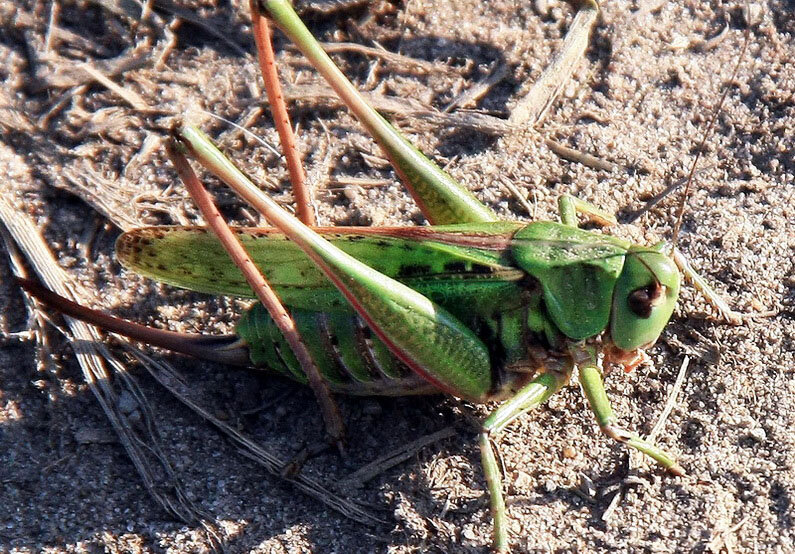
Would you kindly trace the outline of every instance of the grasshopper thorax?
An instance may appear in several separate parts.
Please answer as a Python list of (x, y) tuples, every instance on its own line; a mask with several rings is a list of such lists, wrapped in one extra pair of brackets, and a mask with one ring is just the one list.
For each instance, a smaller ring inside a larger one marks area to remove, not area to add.
[(535, 280), (539, 305), (530, 309), (529, 328), (537, 334), (543, 334), (553, 349), (561, 349), (561, 339), (570, 342), (595, 340), (602, 344), (607, 358), (627, 368), (637, 364), (639, 351), (656, 341), (670, 318), (677, 300), (680, 284), (679, 272), (672, 258), (665, 254), (665, 242), (651, 247), (634, 245), (620, 238), (584, 230), (566, 224), (550, 222), (534, 222), (520, 229), (512, 236), (511, 251), (515, 264)]

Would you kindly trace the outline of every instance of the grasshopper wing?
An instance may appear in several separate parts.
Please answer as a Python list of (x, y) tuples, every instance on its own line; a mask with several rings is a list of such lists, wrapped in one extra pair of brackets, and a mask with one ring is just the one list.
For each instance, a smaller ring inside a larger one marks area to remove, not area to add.
[[(479, 313), (500, 305), (499, 301), (518, 298), (514, 291), (524, 272), (511, 266), (510, 238), (522, 225), (514, 223), (490, 223), (427, 227), (374, 228), (354, 227), (317, 228), (320, 234), (342, 250), (383, 274), (396, 279), (445, 306), (460, 306), (463, 300)], [(124, 266), (140, 274), (175, 286), (206, 293), (253, 297), (253, 293), (240, 272), (227, 257), (219, 242), (207, 229), (200, 227), (150, 227), (133, 230), (122, 235), (117, 242), (117, 256)], [(278, 231), (268, 228), (241, 228), (235, 230), (254, 261), (261, 269), (286, 305), (320, 311), (351, 311), (343, 297), (323, 273), (295, 244)]]

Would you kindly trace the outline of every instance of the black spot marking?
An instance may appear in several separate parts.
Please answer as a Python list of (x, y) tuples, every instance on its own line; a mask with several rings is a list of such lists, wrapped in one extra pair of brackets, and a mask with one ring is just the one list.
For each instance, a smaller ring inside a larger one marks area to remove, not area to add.
[(458, 261), (460, 262), (450, 262), (446, 263), (443, 267), (445, 272), (454, 273), (462, 273), (466, 271), (466, 263)]
[(414, 264), (412, 265), (404, 265), (399, 268), (398, 273), (398, 277), (413, 277), (426, 275), (430, 274), (432, 269), (430, 265), (420, 264)]
[(470, 272), (478, 274), (491, 274), (494, 272), (494, 268), (490, 266), (476, 263), (473, 263)]

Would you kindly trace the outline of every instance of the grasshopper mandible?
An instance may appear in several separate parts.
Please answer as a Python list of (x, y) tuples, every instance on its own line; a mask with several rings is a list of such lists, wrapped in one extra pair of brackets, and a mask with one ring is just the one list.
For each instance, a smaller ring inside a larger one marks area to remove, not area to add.
[[(396, 132), (389, 123), (368, 106), (320, 48), (285, 0), (263, 1), (262, 7), (301, 49), (380, 143), (430, 222), (431, 227), (366, 229), (342, 228), (312, 230), (285, 213), (228, 161), (202, 133), (189, 126), (178, 131), (173, 147), (176, 160), (188, 152), (258, 208), (277, 230), (243, 229), (236, 233), (290, 311), (323, 380), (332, 391), (349, 394), (396, 395), (442, 392), (474, 402), (506, 400), (483, 424), (480, 436), (482, 462), (492, 501), (495, 551), (508, 550), (507, 516), (493, 438), (516, 418), (538, 406), (563, 387), (577, 370), (578, 379), (603, 433), (642, 452), (676, 475), (683, 471), (670, 454), (617, 427), (602, 381), (602, 367), (611, 364), (631, 369), (643, 361), (643, 350), (656, 342), (673, 311), (680, 287), (680, 272), (698, 282), (712, 302), (719, 300), (665, 242), (649, 247), (577, 228), (578, 211), (609, 225), (615, 218), (568, 195), (559, 200), (561, 222), (503, 222)], [(251, 287), (235, 266), (204, 268), (201, 258), (223, 256), (220, 243), (203, 228), (147, 228), (124, 234), (118, 241), (119, 260), (131, 269), (164, 282), (202, 292), (251, 296)], [(154, 331), (148, 332), (61, 301), (27, 283), (29, 290), (64, 313), (99, 322), (105, 328), (188, 354), (226, 362), (266, 368), (303, 382), (308, 378), (269, 314), (258, 304), (243, 316), (233, 337), (205, 341)]]

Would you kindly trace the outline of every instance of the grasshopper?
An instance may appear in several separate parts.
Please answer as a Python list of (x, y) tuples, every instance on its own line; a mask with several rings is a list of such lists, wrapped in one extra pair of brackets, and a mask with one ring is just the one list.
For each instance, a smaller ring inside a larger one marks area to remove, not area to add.
[[(606, 435), (645, 454), (675, 476), (684, 473), (671, 454), (618, 427), (602, 382), (603, 368), (617, 365), (629, 371), (644, 361), (644, 350), (654, 345), (674, 311), (683, 273), (729, 318), (733, 314), (669, 244), (637, 245), (605, 234), (578, 229), (578, 212), (610, 225), (616, 219), (591, 205), (564, 194), (559, 200), (560, 222), (504, 222), (404, 139), (381, 116), (361, 102), (353, 88), (323, 52), (285, 0), (263, 1), (262, 6), (326, 78), (381, 144), (432, 226), (421, 228), (313, 229), (292, 218), (254, 185), (201, 132), (189, 126), (179, 129), (172, 147), (178, 164), (183, 154), (191, 154), (260, 210), (277, 229), (242, 229), (235, 232), (289, 310), (325, 385), (333, 392), (363, 395), (394, 395), (444, 393), (473, 402), (505, 401), (483, 423), (479, 438), (483, 467), (491, 498), (495, 551), (504, 552), (509, 548), (506, 507), (493, 439), (515, 419), (539, 406), (568, 383), (575, 373), (599, 426)], [(220, 259), (224, 254), (219, 242), (203, 228), (146, 228), (123, 234), (116, 247), (120, 261), (130, 269), (163, 282), (201, 292), (251, 297), (253, 289), (234, 264), (204, 267), (201, 258)], [(271, 316), (258, 303), (241, 318), (234, 336), (205, 340), (146, 330), (84, 310), (23, 281), (27, 289), (62, 312), (96, 322), (111, 330), (180, 352), (217, 361), (265, 368), (304, 383), (310, 378)]]

